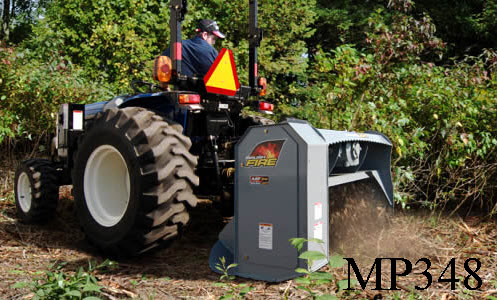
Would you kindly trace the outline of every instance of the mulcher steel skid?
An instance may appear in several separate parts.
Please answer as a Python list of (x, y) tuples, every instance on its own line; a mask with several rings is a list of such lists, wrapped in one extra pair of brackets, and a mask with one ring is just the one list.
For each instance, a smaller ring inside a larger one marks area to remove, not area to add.
[[(222, 213), (236, 216), (220, 234), (220, 239), (211, 252), (211, 267), (222, 257), (239, 265), (231, 271), (236, 275), (272, 281), (278, 281), (296, 276), (294, 269), (305, 264), (290, 247), (288, 239), (293, 237), (320, 238), (328, 251), (328, 187), (368, 178), (375, 178), (391, 205), (392, 201), (392, 186), (390, 174), (391, 143), (382, 134), (345, 132), (316, 129), (304, 121), (292, 120), (279, 124), (263, 117), (242, 115), (242, 108), (249, 106), (263, 113), (272, 113), (273, 105), (258, 99), (266, 94), (266, 81), (257, 74), (257, 49), (262, 38), (262, 31), (257, 24), (257, 0), (249, 0), (249, 86), (239, 86), (231, 51), (223, 49), (205, 78), (184, 76), (181, 71), (181, 24), (187, 11), (187, 0), (170, 0), (171, 58), (160, 56), (155, 60), (154, 77), (160, 83), (132, 82), (135, 94), (116, 97), (108, 101), (85, 105), (63, 103), (58, 114), (56, 136), (53, 141), (52, 160), (34, 159), (23, 162), (16, 172), (15, 185), (16, 204), (19, 218), (25, 222), (41, 222), (53, 216), (57, 202), (59, 185), (72, 184), (76, 213), (87, 239), (103, 252), (116, 256), (136, 255), (171, 241), (180, 234), (189, 221), (189, 209), (195, 206), (198, 198), (209, 198)], [(309, 242), (306, 248), (314, 250), (319, 246)], [(316, 262), (312, 269), (322, 266), (324, 262)]]

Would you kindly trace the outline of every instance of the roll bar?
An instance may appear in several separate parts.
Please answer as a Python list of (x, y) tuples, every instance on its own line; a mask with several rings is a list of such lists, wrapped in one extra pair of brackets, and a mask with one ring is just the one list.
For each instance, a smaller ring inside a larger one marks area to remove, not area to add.
[[(181, 24), (184, 19), (187, 12), (187, 0), (171, 0), (170, 9), (170, 43), (172, 66), (172, 82), (185, 79), (187, 78), (181, 73), (182, 49), (182, 39)], [(258, 6), (257, 0), (249, 0), (249, 81), (249, 85), (251, 89), (250, 95), (258, 95), (258, 84), (257, 49), (260, 45), (263, 35), (262, 29), (258, 28), (257, 20)]]

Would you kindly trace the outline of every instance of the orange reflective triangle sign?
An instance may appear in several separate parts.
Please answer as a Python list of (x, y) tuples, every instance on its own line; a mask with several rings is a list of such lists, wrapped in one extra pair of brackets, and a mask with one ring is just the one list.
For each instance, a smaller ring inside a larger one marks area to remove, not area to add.
[(206, 75), (205, 74), (204, 81), (207, 92), (212, 93), (221, 94), (231, 96), (235, 95), (240, 86), (237, 74), (236, 68), (232, 51), (227, 49), (223, 48)]

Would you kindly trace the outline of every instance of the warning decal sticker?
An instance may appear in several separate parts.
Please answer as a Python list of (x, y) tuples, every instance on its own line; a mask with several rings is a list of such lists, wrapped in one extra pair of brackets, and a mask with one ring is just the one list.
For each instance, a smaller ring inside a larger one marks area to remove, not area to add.
[(314, 223), (313, 233), (313, 237), (316, 239), (318, 239), (322, 240), (323, 238), (323, 222), (319, 222), (315, 224)]
[(274, 140), (272, 141), (266, 141), (261, 143), (254, 147), (253, 151), (251, 153), (246, 159), (245, 166), (248, 167), (272, 167), (276, 166), (281, 150), (286, 140)]
[(272, 250), (273, 230), (273, 225), (271, 224), (263, 223), (259, 223), (259, 248), (262, 249)]
[(317, 220), (321, 219), (322, 217), (322, 203), (320, 202), (315, 202), (314, 205), (314, 219)]

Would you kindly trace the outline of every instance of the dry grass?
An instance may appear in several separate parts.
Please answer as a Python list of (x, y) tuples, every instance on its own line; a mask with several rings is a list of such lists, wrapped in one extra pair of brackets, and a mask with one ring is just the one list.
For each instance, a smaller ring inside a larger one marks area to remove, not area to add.
[[(375, 257), (406, 257), (414, 264), (421, 257), (429, 258), (432, 264), (430, 271), (433, 276), (433, 282), (430, 288), (417, 294), (424, 299), (483, 299), (490, 295), (497, 296), (497, 225), (494, 221), (476, 217), (463, 219), (458, 217), (440, 217), (422, 213), (397, 212), (393, 215), (384, 209), (364, 200), (370, 193), (354, 194), (358, 202), (346, 202), (342, 207), (333, 202), (332, 246), (334, 251), (356, 259), (363, 275), (369, 271)], [(227, 288), (214, 286), (219, 280), (219, 275), (212, 272), (208, 265), (209, 252), (226, 221), (215, 212), (208, 201), (203, 201), (192, 213), (192, 223), (185, 235), (168, 248), (159, 250), (136, 259), (120, 262), (118, 268), (111, 273), (97, 273), (108, 299), (123, 298), (165, 299), (172, 298), (193, 298), (216, 299), (227, 292)], [(51, 264), (65, 262), (64, 271), (73, 273), (81, 266), (86, 267), (89, 260), (100, 262), (104, 260), (86, 242), (72, 213), (72, 201), (68, 187), (62, 188), (57, 216), (48, 225), (30, 226), (19, 223), (15, 217), (15, 206), (12, 201), (12, 171), (4, 168), (0, 180), (0, 294), (2, 299), (17, 299), (30, 294), (28, 290), (11, 289), (12, 284), (21, 281), (31, 281), (37, 272), (47, 270)], [(449, 284), (436, 282), (451, 258), (456, 258), (456, 274), (463, 278), (467, 276), (462, 265), (467, 258), (477, 258), (483, 263), (478, 273), (484, 284), (479, 290), (468, 293), (460, 281), (455, 290), (451, 290)], [(248, 294), (248, 298), (267, 299), (287, 299), (307, 298), (307, 292), (298, 289), (294, 280), (277, 284), (241, 279), (236, 279), (232, 284), (245, 283), (255, 288)], [(425, 286), (426, 280), (421, 274), (398, 278), (399, 291), (374, 291), (374, 272), (367, 289), (340, 295), (347, 299), (409, 297), (415, 285)], [(389, 287), (390, 269), (386, 264), (383, 268), (383, 287)], [(339, 280), (347, 278), (347, 267), (331, 270)], [(335, 285), (317, 287), (318, 293), (335, 293)], [(346, 189), (332, 193), (336, 199), (354, 193)], [(419, 273), (425, 267), (422, 263), (413, 269)]]

